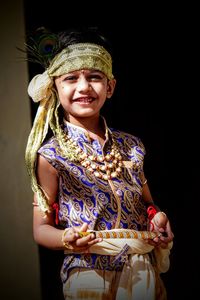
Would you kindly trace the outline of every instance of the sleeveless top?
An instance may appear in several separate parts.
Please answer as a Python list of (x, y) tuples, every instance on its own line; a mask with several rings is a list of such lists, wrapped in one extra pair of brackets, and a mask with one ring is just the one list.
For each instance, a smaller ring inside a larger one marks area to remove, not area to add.
[[(70, 138), (76, 141), (76, 144), (86, 152), (90, 154), (105, 155), (109, 153), (113, 139), (116, 143), (119, 151), (123, 159), (124, 164), (120, 176), (109, 181), (97, 178), (78, 162), (73, 162), (63, 157), (59, 144), (55, 136), (46, 141), (38, 151), (58, 172), (59, 186), (57, 200), (59, 207), (58, 217), (59, 219), (59, 228), (73, 227), (82, 225), (84, 222), (88, 223), (90, 230), (109, 230), (115, 228), (121, 228), (139, 230), (147, 230), (147, 217), (145, 204), (142, 199), (143, 173), (143, 162), (145, 153), (145, 149), (143, 144), (139, 138), (127, 133), (112, 128), (108, 128), (104, 119), (104, 124), (106, 131), (106, 140), (102, 148), (98, 140), (91, 140), (86, 130), (82, 128), (65, 121), (64, 124), (64, 130)], [(69, 271), (75, 267), (111, 270), (121, 270), (123, 266), (124, 262), (119, 260), (117, 264), (112, 265), (110, 256), (93, 254), (67, 254), (64, 258), (61, 274), (63, 282), (68, 278)]]

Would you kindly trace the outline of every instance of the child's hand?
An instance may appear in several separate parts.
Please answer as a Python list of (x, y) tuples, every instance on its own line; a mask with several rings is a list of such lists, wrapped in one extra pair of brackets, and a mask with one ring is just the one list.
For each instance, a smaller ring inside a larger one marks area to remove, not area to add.
[(96, 238), (95, 234), (91, 232), (92, 233), (87, 232), (89, 233), (85, 235), (83, 234), (86, 233), (88, 229), (88, 225), (89, 224), (85, 223), (80, 227), (73, 227), (68, 230), (67, 230), (66, 234), (63, 238), (63, 244), (65, 244), (65, 247), (75, 252), (81, 252), (85, 253), (89, 252), (90, 245), (91, 246), (103, 240), (99, 238)]
[(162, 248), (166, 248), (169, 242), (170, 242), (173, 240), (174, 236), (171, 230), (171, 228), (167, 215), (163, 212), (157, 212), (151, 221), (152, 227), (152, 231), (158, 232), (160, 234), (159, 237), (154, 238), (151, 244), (155, 246), (161, 246)]
[(168, 219), (165, 213), (163, 212), (157, 212), (151, 221), (154, 227), (154, 231), (164, 232), (165, 230)]

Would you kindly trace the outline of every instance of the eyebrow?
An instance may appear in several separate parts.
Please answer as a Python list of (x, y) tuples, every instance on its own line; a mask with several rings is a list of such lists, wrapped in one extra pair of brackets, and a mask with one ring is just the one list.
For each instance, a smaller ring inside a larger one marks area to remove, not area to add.
[(103, 74), (104, 73), (100, 71), (95, 69), (81, 69), (83, 70), (78, 70), (72, 71), (68, 73), (65, 74), (74, 74), (79, 73), (77, 74), (82, 73), (82, 71), (85, 71), (89, 73), (99, 73)]

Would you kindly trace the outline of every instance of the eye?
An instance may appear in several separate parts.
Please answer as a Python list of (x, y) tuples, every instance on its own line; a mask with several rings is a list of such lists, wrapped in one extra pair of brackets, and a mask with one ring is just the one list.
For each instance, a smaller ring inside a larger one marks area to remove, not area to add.
[(77, 75), (66, 75), (68, 76), (64, 77), (62, 81), (75, 81), (79, 78), (78, 77)]
[(99, 74), (94, 73), (96, 74), (92, 74), (88, 75), (88, 80), (93, 81), (99, 81), (103, 79), (105, 77), (103, 75), (98, 73)]

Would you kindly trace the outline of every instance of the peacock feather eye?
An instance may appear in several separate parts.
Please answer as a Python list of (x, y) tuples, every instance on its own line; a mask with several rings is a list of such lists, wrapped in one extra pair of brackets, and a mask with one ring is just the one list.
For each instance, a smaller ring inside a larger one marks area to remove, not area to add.
[(39, 51), (41, 55), (48, 56), (52, 56), (52, 52), (53, 54), (56, 49), (57, 45), (57, 40), (55, 36), (54, 35), (51, 35), (47, 36), (42, 36), (39, 41), (38, 44), (38, 51)]
[(42, 27), (37, 30), (34, 34), (28, 36), (27, 38), (26, 49), (28, 56), (28, 60), (32, 62), (37, 63), (41, 65), (45, 68), (47, 68), (48, 67), (50, 62), (57, 52), (58, 48), (59, 48), (59, 44), (57, 35), (53, 33)]

